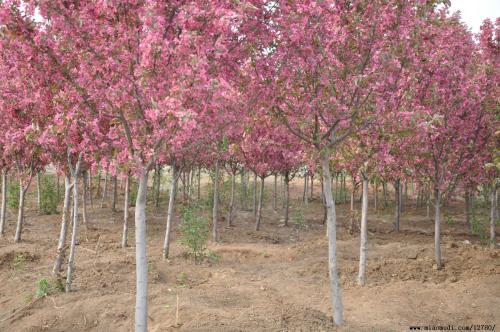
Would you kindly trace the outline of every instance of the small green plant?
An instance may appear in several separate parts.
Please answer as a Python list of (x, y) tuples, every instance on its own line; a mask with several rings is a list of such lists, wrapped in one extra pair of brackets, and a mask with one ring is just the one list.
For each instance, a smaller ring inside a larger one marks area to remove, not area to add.
[(296, 226), (300, 228), (304, 228), (306, 227), (305, 218), (302, 208), (301, 208), (294, 210), (294, 211), (292, 215), (292, 221)]
[(189, 207), (184, 207), (182, 213), (182, 219), (179, 226), (181, 234), (181, 243), (186, 246), (191, 250), (190, 254), (194, 256), (195, 262), (197, 264), (201, 262), (205, 256), (206, 244), (209, 232), (208, 225), (208, 220), (204, 217), (199, 215), (196, 207), (193, 206)]
[(480, 219), (474, 218), (471, 221), (471, 231), (472, 235), (477, 236), (479, 236), (481, 240), (482, 240), (486, 239), (487, 235), (486, 234), (486, 228), (482, 221)]
[(7, 203), (8, 207), (13, 210), (17, 210), (19, 206), (19, 194), (20, 186), (18, 181), (12, 181), (8, 184), (7, 193), (7, 198), (8, 196)]
[(57, 214), (57, 208), (60, 202), (60, 196), (58, 195), (56, 186), (53, 181), (49, 178), (44, 176), (41, 180), (41, 187), (40, 208), (40, 212), (45, 215), (50, 215)]
[(212, 251), (208, 250), (207, 250), (205, 254), (205, 256), (208, 260), (208, 261), (212, 263), (216, 263), (219, 262), (220, 258), (220, 256), (216, 253)]
[(445, 212), (444, 215), (444, 220), (447, 225), (451, 226), (455, 225), (455, 221), (451, 215), (447, 212)]
[(57, 292), (63, 292), (64, 290), (64, 286), (61, 279), (50, 280), (46, 278), (43, 278), (38, 281), (37, 282), (37, 289), (35, 293), (35, 298), (40, 298), (48, 296), (53, 294)]
[(176, 277), (176, 286), (180, 288), (184, 288), (188, 286), (189, 279), (187, 274), (184, 272), (180, 272)]
[(12, 262), (12, 266), (16, 269), (23, 269), (27, 261), (27, 258), (25, 254), (23, 253), (18, 253)]

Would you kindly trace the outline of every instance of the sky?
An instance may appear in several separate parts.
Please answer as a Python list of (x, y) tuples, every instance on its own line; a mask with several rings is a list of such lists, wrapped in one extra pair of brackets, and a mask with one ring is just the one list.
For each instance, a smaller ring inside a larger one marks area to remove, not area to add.
[(498, 17), (500, 17), (500, 0), (451, 0), (451, 11), (453, 12), (459, 10), (461, 11), (461, 16), (463, 21), (470, 27), (472, 31), (476, 33), (480, 31), (480, 27), (482, 22), (485, 18), (489, 18), (493, 21)]

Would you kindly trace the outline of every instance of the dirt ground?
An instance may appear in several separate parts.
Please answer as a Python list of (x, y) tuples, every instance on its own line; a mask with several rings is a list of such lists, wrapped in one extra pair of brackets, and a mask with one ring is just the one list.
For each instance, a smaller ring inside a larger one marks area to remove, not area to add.
[[(253, 212), (237, 212), (233, 228), (221, 227), (221, 244), (210, 244), (209, 249), (217, 259), (197, 265), (185, 254), (186, 248), (179, 244), (177, 229), (173, 236), (172, 256), (167, 262), (160, 259), (166, 216), (166, 203), (159, 209), (150, 209), (148, 216), (149, 294), (149, 331), (407, 331), (411, 325), (494, 324), (500, 329), (500, 251), (487, 248), (479, 239), (470, 239), (466, 234), (460, 202), (448, 209), (455, 221), (454, 225), (443, 224), (442, 248), (445, 267), (441, 270), (433, 269), (433, 223), (425, 217), (425, 209), (406, 208), (403, 212), (400, 233), (392, 232), (393, 209), (375, 212), (370, 201), (367, 284), (364, 288), (356, 285), (359, 251), (359, 235), (346, 232), (349, 204), (338, 204), (338, 254), (346, 323), (342, 328), (333, 328), (327, 270), (327, 246), (320, 199), (316, 198), (306, 209), (303, 225), (293, 224), (289, 227), (282, 227), (279, 214), (266, 207), (260, 232), (254, 231)], [(0, 239), (0, 331), (132, 331), (134, 324), (135, 255), (133, 247), (120, 249), (122, 211), (113, 214), (108, 207), (90, 209), (88, 227), (81, 227), (76, 256), (74, 291), (68, 294), (58, 293), (33, 302), (37, 280), (50, 277), (60, 225), (60, 216), (37, 216), (34, 208), (30, 206), (21, 245), (14, 244), (12, 239), (15, 228), (15, 215), (9, 214), (6, 236)], [(302, 185), (298, 181), (294, 186), (293, 208), (298, 208)], [(132, 224), (129, 243), (134, 243)]]

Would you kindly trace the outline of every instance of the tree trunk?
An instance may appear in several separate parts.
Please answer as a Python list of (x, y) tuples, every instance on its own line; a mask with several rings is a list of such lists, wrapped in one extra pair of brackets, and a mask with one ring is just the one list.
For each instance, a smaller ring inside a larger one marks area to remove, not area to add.
[(88, 220), (87, 217), (87, 179), (88, 173), (85, 171), (82, 176), (83, 180), (82, 187), (82, 204), (83, 202), (82, 216), (83, 224), (85, 224), (86, 225)]
[(29, 185), (25, 188), (24, 188), (22, 180), (20, 180), (19, 196), (19, 200), (18, 215), (16, 231), (14, 239), (15, 242), (18, 243), (21, 241), (22, 227), (23, 227), (24, 217), (25, 195)]
[(108, 170), (106, 170), (105, 177), (104, 186), (102, 194), (100, 207), (102, 208), (104, 207), (104, 203), (107, 197), (107, 193), (108, 175)]
[(274, 182), (273, 199), (273, 210), (276, 211), (277, 207), (277, 174), (275, 174), (274, 177)]
[(257, 210), (256, 206), (257, 204), (257, 175), (258, 174), (254, 173), (254, 180), (253, 197), (253, 206), (252, 211), (254, 214), (254, 216), (256, 216)]
[(355, 187), (354, 180), (353, 180), (351, 193), (350, 200), (350, 209), (352, 213), (354, 210), (354, 203), (355, 191)]
[(182, 179), (182, 192), (183, 202), (187, 202), (187, 193), (186, 189), (187, 185), (186, 172), (184, 169), (181, 173)]
[(341, 180), (342, 178), (341, 187), (341, 193), (343, 197), (342, 196), (342, 201), (344, 204), (347, 200), (346, 179), (346, 174), (342, 173), (341, 174)]
[(383, 182), (383, 193), (384, 205), (384, 209), (387, 208), (387, 186), (386, 182)]
[(60, 197), (60, 177), (58, 173), (56, 177), (57, 178), (56, 185), (57, 198), (58, 197)]
[(37, 209), (40, 213), (41, 209), (41, 173), (39, 172), (37, 172), (36, 178), (37, 184)]
[(160, 188), (161, 184), (161, 167), (158, 163), (155, 167), (155, 186), (154, 199), (154, 203), (155, 207), (159, 207)]
[(118, 186), (117, 180), (117, 176), (115, 174), (112, 179), (113, 184), (112, 201), (112, 210), (113, 212), (117, 212), (116, 208), (118, 191), (117, 185)]
[(430, 190), (426, 190), (427, 192), (425, 196), (426, 196), (426, 215), (429, 220), (430, 220), (430, 205), (431, 203)]
[(264, 189), (264, 177), (261, 177), (260, 191), (259, 196), (257, 213), (256, 218), (256, 223), (255, 230), (258, 231), (260, 227), (262, 212), (263, 201)]
[(303, 200), (306, 206), (308, 205), (309, 197), (309, 193), (308, 189), (309, 183), (308, 178), (309, 180), (309, 176), (306, 174), (304, 177), (304, 189)]
[(400, 229), (400, 225), (401, 205), (401, 193), (400, 195), (401, 189), (400, 180), (398, 179), (395, 184), (395, 220), (394, 225), (396, 233), (397, 231), (398, 233)]
[(230, 202), (228, 214), (227, 220), (228, 218), (228, 226), (231, 227), (232, 225), (232, 219), (234, 208), (235, 193), (236, 177), (235, 173), (232, 173), (231, 176), (231, 189)]
[(136, 295), (135, 318), (135, 332), (147, 332), (148, 306), (148, 266), (146, 240), (147, 239), (146, 224), (146, 206), (147, 198), (148, 170), (143, 165), (138, 179), (139, 185), (136, 202), (135, 211), (135, 233), (136, 255)]
[(101, 176), (102, 174), (101, 169), (99, 166), (96, 180), (97, 184), (96, 185), (97, 189), (96, 192), (96, 196), (94, 197), (98, 198), (100, 196), (101, 192)]
[(497, 187), (495, 183), (494, 183), (490, 194), (491, 198), (490, 215), (490, 245), (491, 249), (496, 248), (496, 223), (498, 218), (497, 197)]
[(324, 191), (325, 199), (327, 210), (327, 222), (329, 269), (331, 297), (333, 312), (333, 320), (336, 325), (343, 325), (343, 308), (340, 284), (337, 272), (336, 243), (336, 217), (335, 204), (332, 193), (331, 182), (331, 178), (329, 164), (329, 154), (325, 154), (321, 159), (323, 173)]
[(2, 195), (0, 211), (0, 236), (3, 236), (5, 231), (6, 215), (7, 192), (7, 172), (4, 168), (2, 171)]
[(325, 202), (324, 189), (324, 185), (323, 178), (322, 176), (320, 177), (321, 181), (321, 193), (323, 208), (324, 213), (323, 214), (323, 225), (325, 225), (327, 221), (327, 211)]
[(66, 280), (65, 291), (68, 292), (71, 290), (72, 282), (72, 278), (74, 270), (74, 261), (76, 250), (78, 223), (78, 180), (80, 169), (82, 154), (80, 153), (79, 157), (74, 170), (72, 170), (73, 182), (73, 212), (72, 233), (70, 245), (70, 251), (68, 260), (68, 264)]
[(314, 196), (314, 174), (312, 174), (310, 178), (310, 199), (313, 200)]
[(172, 169), (172, 179), (170, 191), (168, 208), (167, 215), (167, 220), (166, 231), (164, 241), (162, 254), (164, 259), (168, 258), (169, 254), (170, 240), (170, 236), (173, 222), (174, 210), (174, 206), (177, 187), (178, 175), (176, 167), (175, 161), (173, 161), (171, 169)]
[(128, 173), (125, 182), (124, 203), (123, 225), (122, 242), (122, 248), (126, 248), (128, 245), (128, 223), (129, 215), (130, 187), (130, 176)]
[(72, 186), (71, 183), (71, 179), (69, 175), (65, 173), (65, 189), (63, 207), (61, 221), (61, 226), (59, 239), (57, 249), (55, 262), (52, 273), (56, 277), (61, 271), (62, 262), (64, 258), (65, 242), (67, 234), (68, 224), (68, 220), (70, 213), (70, 206), (71, 190)]
[(197, 199), (200, 200), (201, 196), (201, 167), (198, 168), (197, 181)]
[(93, 207), (93, 193), (92, 180), (92, 176), (90, 168), (88, 171), (88, 183), (89, 195), (90, 205), (92, 209)]
[(215, 166), (215, 176), (213, 186), (213, 209), (212, 213), (213, 223), (212, 237), (214, 242), (219, 242), (218, 216), (219, 194), (219, 162), (217, 159)]
[[(286, 193), (285, 183), (285, 179), (282, 175), (282, 196), (283, 198), (282, 203), (282, 207), (285, 208), (285, 202), (286, 204), (284, 197), (285, 199)], [(289, 172), (285, 173), (287, 174), (289, 180)]]
[(469, 234), (472, 235), (472, 224), (471, 220), (470, 201), (470, 193), (468, 189), (466, 189), (464, 197), (465, 199), (465, 219), (466, 225), (469, 231)]
[(440, 269), (442, 265), (441, 256), (441, 250), (440, 245), (441, 233), (440, 235), (441, 227), (441, 218), (440, 213), (441, 197), (441, 193), (440, 189), (435, 189), (434, 197), (435, 199), (435, 236), (434, 240), (435, 250), (435, 261), (438, 269)]
[(360, 258), (359, 265), (358, 284), (364, 287), (365, 283), (366, 258), (368, 247), (368, 228), (367, 224), (368, 202), (368, 180), (363, 174), (362, 203), (361, 217), (360, 240)]
[(188, 191), (188, 203), (190, 204), (194, 189), (195, 171), (193, 167), (190, 171), (190, 177)]
[(374, 182), (374, 208), (376, 212), (378, 209), (378, 182), (376, 179)]
[(247, 209), (247, 185), (246, 180), (245, 171), (242, 171), (240, 178), (241, 182), (241, 205), (242, 209), (246, 211)]
[(289, 174), (290, 173), (286, 172), (284, 178), (285, 197), (284, 198), (285, 205), (284, 210), (284, 225), (287, 226), (288, 226), (289, 216)]
[(339, 179), (338, 179), (340, 174), (338, 173), (336, 173), (335, 176), (335, 184), (334, 188), (335, 188), (334, 198), (336, 202), (339, 201), (340, 194), (341, 194), (339, 190)]

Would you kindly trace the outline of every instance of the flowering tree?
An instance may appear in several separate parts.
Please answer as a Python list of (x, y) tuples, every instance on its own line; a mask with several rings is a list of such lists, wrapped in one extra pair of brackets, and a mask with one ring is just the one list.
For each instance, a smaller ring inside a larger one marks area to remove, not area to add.
[(489, 114), (480, 106), (484, 99), (480, 86), (488, 81), (477, 75), (476, 57), (475, 53), (476, 47), (466, 27), (460, 24), (457, 17), (448, 18), (444, 8), (427, 27), (427, 30), (422, 32), (423, 39), (418, 51), (420, 56), (419, 73), (419, 81), (415, 95), (415, 113), (413, 119), (416, 124), (415, 140), (422, 143), (414, 147), (416, 157), (414, 167), (419, 177), (429, 179), (432, 184), (434, 193), (435, 220), (435, 259), (438, 269), (442, 266), (440, 245), (441, 213), (440, 209), (443, 197), (450, 195), (469, 169), (478, 165), (476, 157), (481, 149), (485, 147), (491, 133), (487, 128), (490, 121)]
[(393, 67), (403, 67), (390, 49), (399, 46), (398, 42), (410, 36), (418, 14), (433, 7), (420, 6), (421, 2), (375, 1), (368, 3), (364, 1), (337, 2), (332, 4), (325, 2), (296, 1), (291, 3), (281, 3), (265, 4), (252, 15), (259, 18), (253, 21), (254, 27), (242, 31), (258, 31), (259, 35), (247, 37), (252, 46), (250, 71), (254, 76), (254, 81), (260, 84), (259, 96), (265, 95), (269, 101), (269, 112), (283, 123), (293, 133), (315, 150), (321, 162), (323, 176), (324, 194), (327, 210), (329, 245), (329, 269), (331, 280), (332, 302), (335, 323), (340, 326), (343, 322), (343, 311), (336, 265), (336, 213), (331, 187), (330, 160), (332, 151), (349, 136), (372, 123), (394, 97), (394, 92), (386, 86), (400, 77), (401, 71), (386, 72), (387, 63), (393, 63)]

